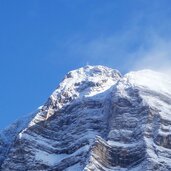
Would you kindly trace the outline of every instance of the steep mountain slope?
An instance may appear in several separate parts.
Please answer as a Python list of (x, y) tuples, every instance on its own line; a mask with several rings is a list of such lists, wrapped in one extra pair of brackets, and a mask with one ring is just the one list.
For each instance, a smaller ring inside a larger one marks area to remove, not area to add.
[(35, 114), (30, 114), (32, 115), (26, 116), (18, 120), (12, 124), (7, 128), (1, 132), (0, 133), (0, 164), (1, 166), (4, 160), (7, 156), (10, 148), (12, 144), (15, 140), (18, 135), (23, 129), (27, 127), (28, 124), (31, 120)]
[(45, 105), (44, 105), (32, 116), (25, 122), (24, 126), (20, 126), (12, 135), (9, 145), (5, 146), (1, 145), (0, 154), (2, 154), (1, 167), (2, 171), (75, 171), (143, 171), (147, 170), (166, 171), (171, 171), (171, 79), (163, 74), (148, 70), (133, 72), (129, 73), (122, 77), (120, 73), (116, 70), (101, 66), (88, 66), (69, 72), (59, 86), (50, 97)]

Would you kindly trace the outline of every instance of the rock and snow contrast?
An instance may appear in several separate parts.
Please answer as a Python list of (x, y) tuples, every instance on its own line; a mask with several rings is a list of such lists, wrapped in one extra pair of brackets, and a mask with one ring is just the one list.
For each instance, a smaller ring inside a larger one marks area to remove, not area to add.
[(123, 76), (117, 71), (103, 66), (87, 66), (68, 73), (58, 87), (49, 98), (46, 103), (35, 112), (28, 117), (23, 118), (10, 126), (0, 133), (0, 159), (1, 171), (171, 171), (171, 80), (167, 75), (149, 70), (144, 70), (135, 72), (131, 72)]

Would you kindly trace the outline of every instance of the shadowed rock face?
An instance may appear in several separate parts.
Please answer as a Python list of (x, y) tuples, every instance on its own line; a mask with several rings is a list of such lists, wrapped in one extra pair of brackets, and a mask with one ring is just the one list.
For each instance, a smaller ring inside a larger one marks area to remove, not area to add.
[[(47, 102), (32, 116), (25, 120), (25, 124), (20, 125), (14, 124), (13, 131), (10, 135), (2, 133), (2, 137), (0, 142), (1, 166), (1, 171), (84, 171), (144, 171), (148, 170), (153, 171), (171, 171), (171, 80), (166, 76), (159, 73), (147, 70), (129, 73), (122, 77), (118, 71), (102, 66), (88, 66), (69, 72), (59, 86), (49, 98)], [(8, 143), (4, 140), (8, 136)], [(153, 83), (149, 83), (152, 79)]]

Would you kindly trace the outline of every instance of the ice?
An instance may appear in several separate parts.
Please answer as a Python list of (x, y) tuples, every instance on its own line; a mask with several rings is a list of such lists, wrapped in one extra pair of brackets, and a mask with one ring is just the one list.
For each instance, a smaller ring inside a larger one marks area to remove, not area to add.
[(43, 151), (37, 150), (35, 153), (35, 159), (39, 161), (41, 161), (46, 164), (52, 166), (53, 166), (59, 163), (64, 159), (69, 157), (77, 155), (86, 150), (86, 152), (89, 148), (88, 144), (87, 146), (86, 144), (85, 146), (79, 149), (75, 152), (71, 154), (58, 154), (50, 153)]
[(41, 161), (45, 164), (52, 166), (56, 164), (66, 157), (68, 155), (64, 154), (57, 154), (59, 155), (54, 154), (50, 154), (44, 151), (36, 151), (35, 155), (35, 159), (39, 161)]
[(80, 166), (80, 164), (79, 163), (76, 164), (67, 168), (66, 171), (80, 171), (84, 169)]
[(131, 143), (127, 144), (122, 142), (118, 142), (109, 140), (106, 142), (111, 146), (126, 147), (124, 148), (129, 147), (133, 147), (141, 144), (142, 142)]

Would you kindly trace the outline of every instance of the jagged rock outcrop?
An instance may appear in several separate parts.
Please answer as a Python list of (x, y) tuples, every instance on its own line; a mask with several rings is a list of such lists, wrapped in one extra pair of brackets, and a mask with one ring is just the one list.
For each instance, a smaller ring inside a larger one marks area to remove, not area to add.
[[(7, 134), (1, 137), (0, 151), (1, 157), (1, 170), (4, 171), (88, 171), (161, 171), (171, 171), (171, 79), (165, 75), (154, 71), (146, 70), (128, 73), (124, 77), (116, 70), (101, 66), (87, 66), (83, 68), (69, 72), (59, 86), (49, 98), (47, 102), (34, 114), (26, 120), (24, 126), (17, 126), (11, 134)], [(10, 143), (4, 143), (5, 138), (9, 135)]]

